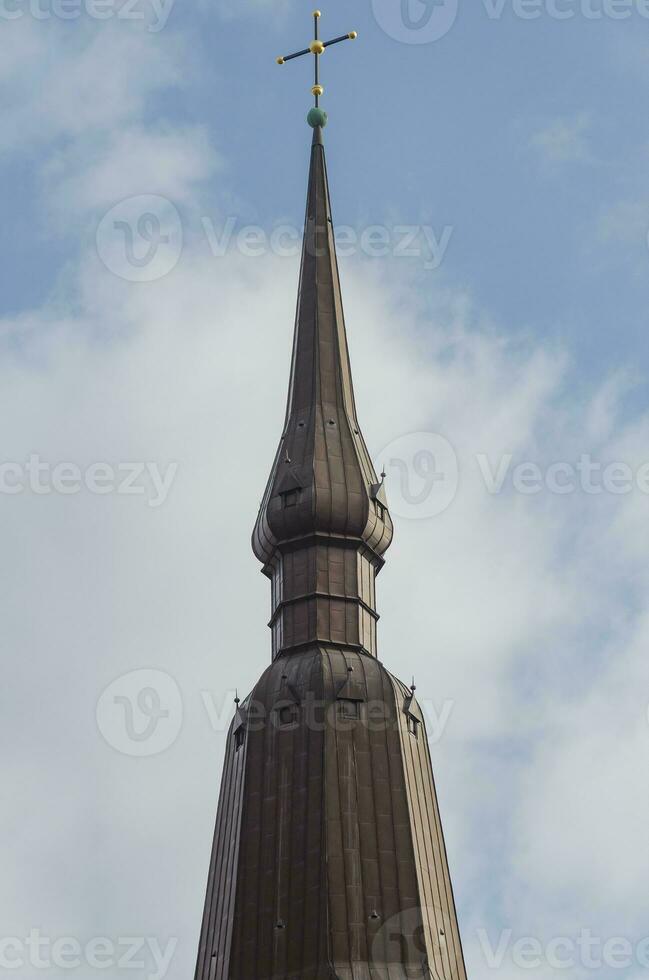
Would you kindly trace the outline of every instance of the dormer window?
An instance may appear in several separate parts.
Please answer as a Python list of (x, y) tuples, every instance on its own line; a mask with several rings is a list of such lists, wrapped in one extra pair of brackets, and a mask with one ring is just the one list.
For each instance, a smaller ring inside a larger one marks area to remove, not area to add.
[(283, 494), (283, 502), (284, 508), (287, 508), (296, 506), (299, 500), (299, 490), (295, 489), (287, 492)]
[(339, 717), (345, 720), (358, 720), (360, 717), (360, 711), (361, 701), (355, 700), (340, 698), (338, 701), (338, 707)]
[(408, 732), (416, 738), (418, 738), (418, 730), (420, 723), (419, 719), (412, 715), (413, 714), (408, 714), (407, 718), (408, 726)]
[(281, 707), (278, 712), (279, 722), (279, 726), (282, 728), (286, 728), (294, 726), (299, 720), (299, 706), (296, 704), (289, 704)]

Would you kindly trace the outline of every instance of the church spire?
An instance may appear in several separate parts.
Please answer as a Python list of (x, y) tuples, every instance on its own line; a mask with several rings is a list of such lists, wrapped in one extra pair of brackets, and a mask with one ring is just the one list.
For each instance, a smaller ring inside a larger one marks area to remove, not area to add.
[[(383, 980), (405, 978), (467, 980), (424, 720), (412, 688), (395, 678), (376, 656), (375, 578), (392, 537), (392, 521), (357, 420), (336, 257), (322, 133), (324, 113), (317, 105), (310, 111), (313, 138), (290, 384), (285, 424), (253, 534), (253, 548), (272, 581), (273, 658), (248, 696), (238, 703), (228, 738), (198, 954), (195, 980)], [(404, 636), (399, 657), (408, 656), (409, 640)]]
[(322, 129), (318, 124), (313, 131), (304, 236), (288, 401), (284, 428), (253, 534), (253, 549), (273, 583), (273, 655), (314, 642), (338, 643), (376, 654), (376, 620), (374, 580), (383, 563), (382, 556), (391, 542), (393, 529), (384, 493), (360, 430), (355, 403), (334, 238)]

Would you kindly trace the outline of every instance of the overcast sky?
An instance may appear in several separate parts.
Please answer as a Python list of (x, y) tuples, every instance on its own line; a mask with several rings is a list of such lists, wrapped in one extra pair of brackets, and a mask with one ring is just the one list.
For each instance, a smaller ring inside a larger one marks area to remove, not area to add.
[[(649, 4), (636, 0), (464, 0), (439, 3), (331, 0), (320, 23), (327, 38), (356, 28), (359, 39), (328, 51), (322, 61), (327, 154), (360, 422), (378, 467), (385, 464), (396, 535), (378, 584), (380, 657), (395, 674), (415, 682), (425, 711), (471, 980), (601, 976), (640, 980), (648, 968), (647, 877), (649, 870), (649, 390), (648, 386), (649, 224)], [(1, 0), (0, 117), (2, 224), (0, 501), (3, 659), (0, 969), (18, 978), (186, 979), (193, 971), (227, 726), (235, 691), (247, 692), (270, 660), (269, 590), (248, 539), (281, 429), (288, 373), (309, 147), (310, 66), (304, 61), (278, 68), (274, 59), (309, 42), (311, 7), (291, 1)]]

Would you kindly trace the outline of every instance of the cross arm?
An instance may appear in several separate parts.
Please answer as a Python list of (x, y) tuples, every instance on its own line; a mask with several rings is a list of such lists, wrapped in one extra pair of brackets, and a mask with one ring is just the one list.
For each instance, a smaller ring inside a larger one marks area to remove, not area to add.
[(302, 56), (311, 53), (310, 49), (307, 48), (292, 54), (285, 56), (281, 56), (276, 59), (278, 64), (283, 64), (286, 62)]
[[(319, 101), (324, 92), (324, 87), (320, 84), (319, 67), (320, 57), (328, 47), (338, 44), (346, 40), (355, 40), (358, 32), (352, 31), (326, 41), (321, 41), (319, 33), (319, 20), (322, 13), (316, 9), (313, 13), (314, 27), (314, 38), (307, 47), (291, 54), (277, 57), (276, 61), (280, 66), (291, 60), (297, 59), (309, 54), (314, 55), (314, 83), (311, 90), (315, 100), (315, 110), (320, 110)], [(308, 120), (310, 125), (316, 125), (312, 120), (316, 118), (325, 120), (316, 124), (318, 125), (326, 125), (326, 114), (321, 111), (314, 113), (313, 109), (309, 114)]]
[(285, 56), (280, 56), (276, 59), (277, 63), (281, 65), (289, 61), (303, 56), (309, 54), (319, 55), (328, 47), (348, 39), (355, 40), (357, 36), (357, 31), (352, 31), (348, 33), (328, 41), (322, 42), (316, 39), (310, 47)]
[(354, 40), (357, 36), (357, 32), (353, 31), (326, 42), (324, 42), (323, 47), (326, 48), (330, 46), (341, 42), (348, 39)]

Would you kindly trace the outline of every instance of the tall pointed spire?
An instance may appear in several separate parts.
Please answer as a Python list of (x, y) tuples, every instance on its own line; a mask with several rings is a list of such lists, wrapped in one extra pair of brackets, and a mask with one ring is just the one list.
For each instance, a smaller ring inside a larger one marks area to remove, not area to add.
[[(423, 716), (414, 691), (389, 673), (376, 656), (375, 580), (393, 532), (382, 482), (378, 481), (357, 420), (338, 273), (322, 134), (325, 113), (316, 105), (309, 114), (314, 129), (290, 383), (284, 427), (253, 534), (253, 548), (272, 584), (273, 659), (247, 698), (238, 703), (228, 737), (195, 977), (201, 980), (467, 980)], [(307, 50), (317, 55), (327, 46), (316, 39)]]
[(264, 565), (264, 571), (273, 581), (273, 655), (312, 642), (334, 642), (376, 654), (376, 618), (374, 582), (394, 531), (383, 489), (378, 479), (360, 429), (356, 411), (334, 238), (322, 129), (314, 127), (292, 362), (285, 424), (253, 534), (253, 550)]

